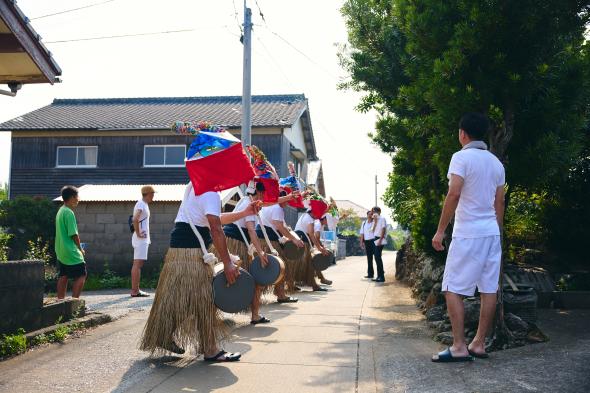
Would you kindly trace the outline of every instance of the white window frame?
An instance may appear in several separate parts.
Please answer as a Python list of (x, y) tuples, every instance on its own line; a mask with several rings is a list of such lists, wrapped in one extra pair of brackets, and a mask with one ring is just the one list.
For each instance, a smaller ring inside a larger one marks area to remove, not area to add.
[[(96, 145), (92, 146), (79, 146), (77, 145), (73, 146), (69, 146), (65, 145), (63, 146), (57, 146), (56, 153), (56, 168), (96, 168), (98, 163), (98, 146)], [(59, 165), (59, 149), (61, 148), (76, 148), (76, 162), (78, 162), (79, 149), (82, 148), (96, 148), (97, 158), (97, 164), (91, 165)]]
[(144, 145), (143, 156), (143, 167), (148, 168), (161, 168), (166, 167), (171, 168), (180, 167), (184, 167), (184, 163), (177, 165), (171, 165), (161, 164), (163, 165), (158, 164), (154, 165), (150, 164), (151, 165), (146, 165), (145, 161), (146, 157), (146, 148), (151, 147), (164, 147), (164, 164), (166, 161), (167, 148), (170, 147), (183, 147), (184, 149), (184, 154), (183, 154), (186, 158), (186, 154), (187, 146), (182, 144), (167, 144), (165, 145), (161, 144), (159, 145)]

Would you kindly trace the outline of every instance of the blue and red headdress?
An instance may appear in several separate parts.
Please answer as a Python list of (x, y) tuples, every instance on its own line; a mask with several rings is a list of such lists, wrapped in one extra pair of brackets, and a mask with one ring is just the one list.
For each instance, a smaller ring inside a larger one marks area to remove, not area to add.
[(195, 137), (188, 150), (186, 158), (185, 165), (196, 195), (200, 195), (209, 191), (222, 191), (246, 183), (252, 179), (255, 175), (249, 160), (239, 140), (223, 128), (204, 122), (195, 123), (181, 122), (175, 122), (170, 129), (178, 135), (194, 135)]
[[(303, 192), (303, 187), (296, 173), (294, 164), (289, 161), (288, 166), (290, 176), (283, 178), (279, 179), (279, 184), (283, 190), (290, 194), (295, 191)], [(296, 208), (305, 208), (302, 196), (296, 198), (289, 201), (289, 205)]]
[(274, 167), (270, 163), (263, 152), (255, 144), (247, 147), (253, 162), (253, 166), (256, 177), (256, 181), (262, 183), (265, 189), (264, 198), (264, 202), (269, 202), (276, 203), (279, 197), (279, 187), (278, 176)]

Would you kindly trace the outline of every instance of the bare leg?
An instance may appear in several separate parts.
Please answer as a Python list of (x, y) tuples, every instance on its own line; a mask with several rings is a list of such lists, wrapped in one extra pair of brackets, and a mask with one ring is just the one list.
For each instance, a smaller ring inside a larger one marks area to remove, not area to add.
[(274, 285), (274, 293), (277, 297), (277, 299), (282, 299), (286, 298), (285, 287), (284, 280)]
[(254, 321), (258, 321), (260, 318), (259, 312), (263, 287), (257, 285), (255, 289), (255, 292), (254, 297), (251, 304), (251, 320)]
[(468, 352), (464, 335), (464, 311), (463, 296), (450, 292), (446, 292), (445, 294), (448, 312), (452, 327), (453, 339), (453, 344), (451, 347), (451, 352), (453, 356), (468, 356)]
[(140, 290), (139, 288), (141, 273), (141, 268), (142, 268), (144, 264), (144, 260), (135, 260), (134, 259), (133, 264), (131, 271), (131, 294), (134, 295), (138, 294)]
[(485, 353), (485, 339), (490, 329), (494, 319), (496, 307), (496, 293), (488, 294), (480, 293), (481, 305), (478, 329), (475, 337), (469, 346), (470, 350), (478, 354), (482, 354)]
[(66, 294), (68, 281), (68, 277), (66, 276), (60, 276), (57, 282), (57, 298), (60, 299), (64, 299)]
[(78, 277), (74, 282), (72, 288), (72, 297), (75, 298), (79, 298), (83, 288), (85, 282), (86, 276), (85, 274), (84, 276)]

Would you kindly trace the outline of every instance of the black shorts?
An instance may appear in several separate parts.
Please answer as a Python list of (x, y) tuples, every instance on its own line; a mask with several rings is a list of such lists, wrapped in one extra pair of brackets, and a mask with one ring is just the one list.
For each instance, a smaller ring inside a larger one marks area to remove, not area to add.
[(73, 265), (66, 265), (58, 261), (59, 267), (59, 277), (65, 276), (73, 279), (88, 275), (87, 274), (86, 263), (82, 263)]

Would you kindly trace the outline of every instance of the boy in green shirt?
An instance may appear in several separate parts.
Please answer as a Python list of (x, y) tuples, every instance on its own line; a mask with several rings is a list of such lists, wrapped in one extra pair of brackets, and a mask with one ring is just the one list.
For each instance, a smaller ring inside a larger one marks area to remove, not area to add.
[(84, 285), (87, 273), (84, 258), (85, 253), (81, 246), (77, 226), (76, 219), (73, 210), (78, 204), (79, 200), (77, 187), (72, 186), (63, 186), (61, 193), (64, 204), (59, 210), (56, 216), (56, 226), (55, 249), (59, 266), (59, 278), (57, 284), (57, 295), (58, 299), (64, 299), (67, 290), (68, 278), (74, 279), (72, 290), (72, 298), (79, 298)]

